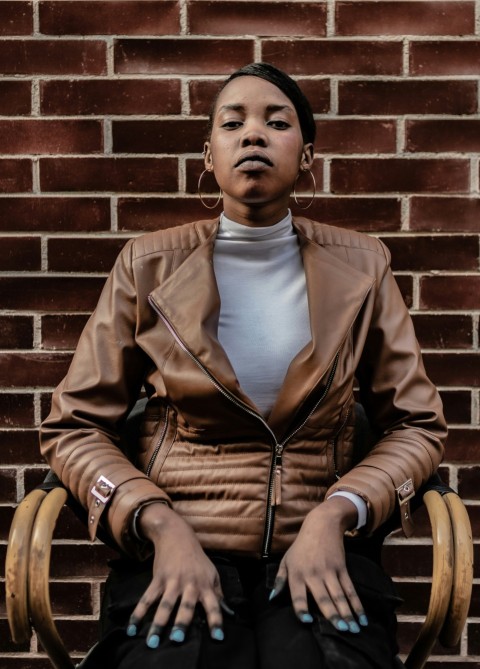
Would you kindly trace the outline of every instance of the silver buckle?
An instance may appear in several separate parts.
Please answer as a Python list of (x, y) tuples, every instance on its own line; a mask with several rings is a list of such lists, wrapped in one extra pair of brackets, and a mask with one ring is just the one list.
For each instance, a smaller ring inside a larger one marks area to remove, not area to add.
[(408, 480), (396, 489), (397, 494), (398, 498), (400, 504), (403, 505), (410, 501), (415, 495), (415, 491), (412, 479), (408, 479)]
[(99, 478), (91, 490), (92, 495), (98, 499), (104, 504), (106, 504), (111, 496), (116, 487), (115, 485), (104, 476), (102, 474)]

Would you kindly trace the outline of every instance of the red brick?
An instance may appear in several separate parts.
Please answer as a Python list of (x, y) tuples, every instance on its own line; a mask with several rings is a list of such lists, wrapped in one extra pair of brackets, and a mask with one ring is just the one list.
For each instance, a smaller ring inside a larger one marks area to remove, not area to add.
[(8, 625), (8, 621), (6, 619), (2, 620), (0, 619), (0, 653), (9, 652), (28, 652), (30, 645), (28, 641), (20, 644), (14, 644), (11, 637)]
[(148, 198), (120, 198), (118, 202), (118, 229), (124, 231), (147, 231), (167, 228), (183, 224), (190, 221), (214, 217), (216, 213), (207, 211), (198, 198), (160, 198), (150, 197)]
[(34, 430), (6, 430), (0, 432), (0, 456), (3, 465), (15, 465), (32, 464), (36, 462), (41, 462), (41, 458), (38, 445), (38, 433)]
[(265, 40), (262, 45), (262, 59), (273, 64), (293, 75), (347, 74), (354, 75), (367, 74), (371, 75), (380, 74), (389, 75), (402, 74), (402, 47), (400, 43), (376, 41), (369, 42), (359, 41), (307, 40), (297, 41)]
[(78, 114), (177, 114), (181, 113), (180, 80), (122, 80), (94, 79), (96, 80), (43, 81), (40, 88), (42, 113), (51, 115)]
[(469, 192), (469, 161), (458, 159), (439, 160), (435, 159), (391, 159), (367, 159), (355, 160), (333, 159), (331, 167), (331, 175), (332, 193), (400, 192), (426, 193), (431, 192)]
[(384, 566), (388, 574), (393, 577), (408, 577), (431, 576), (432, 572), (432, 550), (431, 546), (421, 545), (416, 545), (412, 543), (407, 543), (400, 546), (396, 545), (385, 545), (383, 549), (382, 560)]
[(86, 323), (88, 316), (84, 315), (52, 315), (43, 315), (41, 324), (42, 338), (42, 349), (65, 350), (71, 350), (75, 348), (79, 337)]
[(16, 40), (0, 41), (0, 70), (4, 75), (13, 74), (66, 74), (97, 75), (106, 74), (106, 44), (102, 41), (72, 40), (34, 40), (30, 41)]
[(77, 278), (73, 277), (52, 277), (44, 276), (32, 278), (26, 276), (22, 277), (0, 277), (0, 300), (4, 309), (55, 311), (82, 312), (93, 310), (95, 306), (104, 283), (104, 278), (88, 277)]
[(71, 232), (88, 231), (102, 231), (110, 229), (110, 202), (108, 198), (68, 197), (12, 197), (0, 199), (0, 231), (67, 231)]
[(480, 384), (480, 353), (425, 353), (423, 356), (425, 366), (430, 377), (436, 385), (449, 387), (456, 386), (471, 386), (478, 387)]
[(417, 582), (399, 581), (394, 584), (399, 595), (404, 601), (397, 613), (404, 615), (425, 615), (428, 608), (428, 604), (431, 591), (431, 583)]
[(338, 91), (340, 114), (471, 114), (476, 113), (477, 105), (477, 83), (472, 81), (340, 81)]
[[(400, 649), (400, 653), (408, 653), (412, 647), (421, 629), (421, 622), (400, 621), (398, 629), (397, 638), (398, 644)], [(434, 644), (432, 651), (432, 655), (449, 656), (447, 655), (454, 656), (458, 654), (460, 650), (460, 646), (459, 644), (453, 648), (447, 648), (440, 645), (438, 641)], [(425, 665), (430, 669), (430, 664)], [(424, 610), (424, 615), (427, 613)]]
[(207, 121), (186, 119), (176, 121), (113, 121), (112, 126), (114, 152), (125, 153), (131, 152), (136, 153), (202, 153), (203, 145), (207, 136)]
[(480, 432), (478, 429), (460, 428), (451, 427), (449, 432), (446, 455), (446, 462), (463, 465), (470, 463), (474, 464), (478, 463), (478, 456), (480, 445)]
[(2, 1), (0, 5), (0, 11), (2, 19), (0, 22), (0, 36), (28, 35), (32, 34), (33, 28), (33, 3), (20, 1)]
[(190, 1), (188, 8), (189, 33), (193, 34), (224, 35), (281, 35), (324, 36), (326, 32), (326, 2), (278, 2), (272, 7), (272, 3), (251, 1), (244, 4), (241, 8), (235, 3), (218, 0), (208, 2), (202, 1)]
[[(71, 620), (59, 619), (56, 624), (59, 634), (68, 652), (73, 653), (77, 652), (86, 653), (98, 640), (98, 622), (94, 620), (75, 619)], [(43, 648), (39, 640), (39, 649)]]
[(422, 277), (420, 285), (420, 304), (423, 309), (437, 308), (451, 310), (456, 310), (460, 311), (468, 309), (479, 309), (480, 281), (480, 276), (437, 276), (435, 277)]
[(366, 232), (395, 231), (400, 229), (401, 223), (400, 200), (392, 198), (375, 198), (319, 197), (308, 211), (308, 216), (315, 220), (332, 225)]
[(317, 136), (314, 149), (322, 154), (361, 153), (387, 153), (396, 151), (396, 127), (394, 121), (361, 120), (352, 119), (316, 120)]
[(39, 270), (41, 267), (41, 241), (39, 237), (0, 237), (0, 247), (3, 251), (0, 255), (0, 271), (26, 271)]
[(390, 237), (381, 238), (388, 247), (392, 256), (392, 269), (396, 271), (448, 270), (476, 270), (478, 266), (478, 237), (473, 235), (465, 236), (443, 236), (439, 237), (431, 236), (409, 235), (408, 236)]
[(13, 502), (13, 504), (16, 500), (16, 471), (13, 469), (2, 468), (0, 471), (0, 503)]
[(307, 98), (312, 108), (313, 113), (318, 114), (326, 113), (330, 111), (330, 79), (302, 79), (297, 78), (297, 83)]
[(30, 114), (31, 110), (31, 83), (28, 81), (0, 81), (0, 115), (15, 115)]
[(0, 393), (0, 428), (25, 427), (33, 427), (35, 423), (34, 404), (33, 394), (28, 393)]
[(179, 11), (179, 3), (175, 1), (163, 0), (135, 1), (131, 0), (117, 1), (92, 0), (88, 1), (40, 1), (40, 29), (43, 34), (64, 35), (87, 35), (91, 34), (110, 35), (120, 34), (133, 35), (150, 35), (173, 34), (178, 33), (180, 28)]
[(61, 238), (57, 237), (48, 240), (48, 270), (59, 272), (109, 272), (112, 267), (117, 256), (128, 240), (124, 238)]
[(34, 467), (26, 468), (24, 471), (25, 495), (26, 494), (37, 487), (44, 482), (45, 478), (49, 472), (49, 468), (45, 466), (41, 467), (36, 466)]
[(26, 349), (31, 347), (33, 343), (33, 318), (30, 316), (11, 316), (5, 315), (0, 317), (0, 349), (9, 349), (20, 348)]
[(37, 352), (17, 353), (8, 352), (0, 354), (0, 387), (10, 388), (19, 387), (28, 387), (32, 385), (45, 386), (56, 386), (66, 373), (71, 358), (70, 354), (63, 353)]
[(466, 197), (413, 197), (410, 204), (410, 228), (414, 230), (449, 231), (455, 232), (480, 231), (480, 198)]
[[(51, 669), (52, 665), (50, 661), (46, 659), (42, 659), (41, 657), (33, 657), (22, 655), (18, 657), (12, 655), (3, 657), (2, 658), (2, 669)], [(15, 646), (15, 650), (19, 653), (19, 648)]]
[(41, 394), (40, 402), (41, 416), (41, 421), (47, 418), (50, 413), (51, 409), (52, 393), (50, 392)]
[(173, 74), (227, 74), (249, 62), (254, 61), (254, 49), (253, 40), (243, 39), (232, 39), (228, 40), (216, 39), (207, 40), (189, 39), (131, 39), (120, 39), (115, 42), (115, 71), (124, 74), (150, 73)]
[(441, 391), (442, 402), (443, 400), (445, 416), (448, 424), (469, 424), (472, 419), (472, 414), (471, 407), (472, 403), (471, 398), (471, 392), (466, 390), (460, 391)]
[(32, 168), (31, 161), (26, 159), (0, 159), (0, 192), (6, 193), (10, 193), (31, 191), (32, 187)]
[(468, 627), (468, 653), (473, 656), (474, 655), (480, 655), (480, 624), (477, 622), (471, 622)]
[(410, 66), (411, 74), (420, 76), (431, 75), (478, 75), (480, 64), (480, 40), (472, 40), (460, 41), (451, 41), (425, 42), (410, 43)]
[(480, 121), (472, 120), (421, 120), (419, 121), (407, 121), (406, 130), (406, 149), (410, 151), (431, 152), (480, 152)]
[[(0, 505), (0, 540), (5, 542), (8, 540), (10, 529), (14, 514), (15, 507), (13, 505), (7, 506)], [(3, 596), (0, 600), (0, 617), (5, 619), (6, 615), (5, 599)], [(0, 573), (4, 573), (3, 571)]]
[(460, 314), (451, 315), (445, 314), (417, 314), (412, 314), (416, 334), (422, 347), (426, 348), (443, 349), (452, 348), (471, 349), (473, 345), (473, 324), (471, 316)]
[(475, 33), (475, 2), (413, 2), (391, 0), (382, 2), (338, 2), (336, 6), (336, 34), (341, 35), (466, 35)]
[(89, 153), (102, 151), (103, 147), (102, 124), (98, 121), (85, 120), (79, 121), (21, 120), (11, 120), (7, 121), (0, 121), (0, 151), (5, 154), (22, 154), (27, 153), (31, 154), (44, 153), (50, 154), (61, 153)]
[(143, 192), (176, 191), (178, 187), (178, 176), (177, 159), (173, 158), (106, 158), (70, 158), (54, 159), (46, 158), (40, 160), (40, 177), (42, 191), (108, 191)]
[(470, 467), (460, 467), (458, 471), (458, 491), (462, 498), (476, 500), (480, 499), (480, 485), (479, 487), (480, 466), (474, 466)]
[(89, 579), (106, 576), (108, 572), (107, 564), (107, 560), (113, 557), (119, 557), (116, 553), (102, 544), (91, 544), (88, 540), (88, 534), (85, 527), (85, 538), (88, 543), (75, 545), (71, 544), (57, 544), (52, 547), (51, 570), (51, 575), (53, 579), (58, 578), (87, 578)]

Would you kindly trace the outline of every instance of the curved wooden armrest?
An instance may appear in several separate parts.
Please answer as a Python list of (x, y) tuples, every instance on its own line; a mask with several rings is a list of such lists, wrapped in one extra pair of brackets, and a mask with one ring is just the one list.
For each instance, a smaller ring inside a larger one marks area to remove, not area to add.
[(449, 493), (443, 497), (450, 516), (453, 533), (454, 559), (452, 594), (446, 620), (439, 638), (441, 644), (447, 647), (453, 647), (459, 642), (467, 617), (471, 598), (473, 579), (473, 551), (472, 530), (467, 511), (461, 499), (454, 493)]
[(51, 546), (54, 528), (61, 510), (67, 499), (67, 491), (62, 488), (55, 488), (45, 497), (37, 513), (32, 532), (28, 573), (28, 603), (33, 626), (55, 669), (73, 669), (74, 665), (69, 656), (55, 626), (52, 615), (49, 591), (49, 579)]
[(424, 494), (424, 502), (427, 509), (432, 529), (433, 549), (433, 569), (431, 593), (427, 615), (416, 641), (405, 662), (406, 669), (422, 669), (444, 625), (450, 603), (453, 580), (454, 549), (450, 515), (443, 498), (438, 492), (431, 490)]
[(30, 550), (31, 533), (37, 512), (47, 493), (42, 490), (34, 490), (26, 496), (16, 509), (10, 530), (8, 541), (5, 566), (6, 580), (6, 606), (9, 625), (12, 638), (15, 643), (24, 643), (29, 641), (32, 635), (28, 607), (28, 570)]

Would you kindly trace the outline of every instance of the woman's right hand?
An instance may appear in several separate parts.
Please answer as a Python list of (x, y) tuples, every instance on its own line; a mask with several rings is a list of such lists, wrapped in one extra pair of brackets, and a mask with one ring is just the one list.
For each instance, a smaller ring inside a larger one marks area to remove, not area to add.
[(179, 643), (183, 642), (186, 631), (192, 620), (196, 606), (199, 602), (204, 609), (212, 638), (219, 641), (223, 640), (223, 623), (220, 605), (223, 599), (219, 576), (215, 567), (205, 554), (192, 528), (176, 513), (166, 505), (161, 503), (153, 503), (143, 508), (139, 516), (138, 523), (141, 534), (152, 542), (154, 549), (153, 578), (130, 617), (127, 633), (130, 637), (135, 635), (138, 627), (148, 610), (154, 603), (159, 602), (155, 615), (147, 636), (147, 645), (152, 648), (158, 647), (163, 630), (169, 622), (178, 601), (179, 605), (174, 619), (170, 639)]

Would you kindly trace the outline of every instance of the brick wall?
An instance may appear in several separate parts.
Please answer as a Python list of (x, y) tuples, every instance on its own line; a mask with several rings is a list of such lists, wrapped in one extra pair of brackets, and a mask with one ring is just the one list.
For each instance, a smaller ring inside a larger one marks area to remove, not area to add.
[[(441, 390), (451, 430), (444, 475), (466, 500), (477, 537), (480, 529), (479, 322), (480, 296), (479, 247), (480, 219), (479, 174), (480, 129), (479, 96), (480, 50), (480, 1), (290, 1), (56, 1), (0, 1), (0, 200), (0, 556), (3, 562), (8, 529), (16, 502), (44, 476), (45, 466), (38, 453), (36, 430), (49, 405), (49, 394), (66, 370), (79, 333), (120, 247), (132, 235), (205, 215), (195, 194), (207, 111), (218, 82), (232, 70), (252, 60), (268, 60), (293, 74), (313, 102), (318, 128), (315, 171), (320, 191), (309, 213), (314, 218), (379, 235), (392, 250), (394, 269), (417, 328), (429, 373)], [(106, 549), (86, 542), (84, 530), (69, 513), (63, 513), (54, 554), (52, 597), (64, 638), (78, 657), (93, 642)], [(392, 539), (385, 550), (386, 560), (408, 601), (401, 612), (400, 640), (404, 650), (414, 638), (427, 595), (431, 561), (424, 518), (414, 540)], [(440, 648), (428, 667), (472, 667), (480, 661), (480, 602), (476, 585), (470, 620), (459, 648), (447, 653)], [(5, 618), (0, 619), (0, 666), (5, 669), (42, 669), (49, 666), (36, 642), (17, 649), (9, 640)]]

